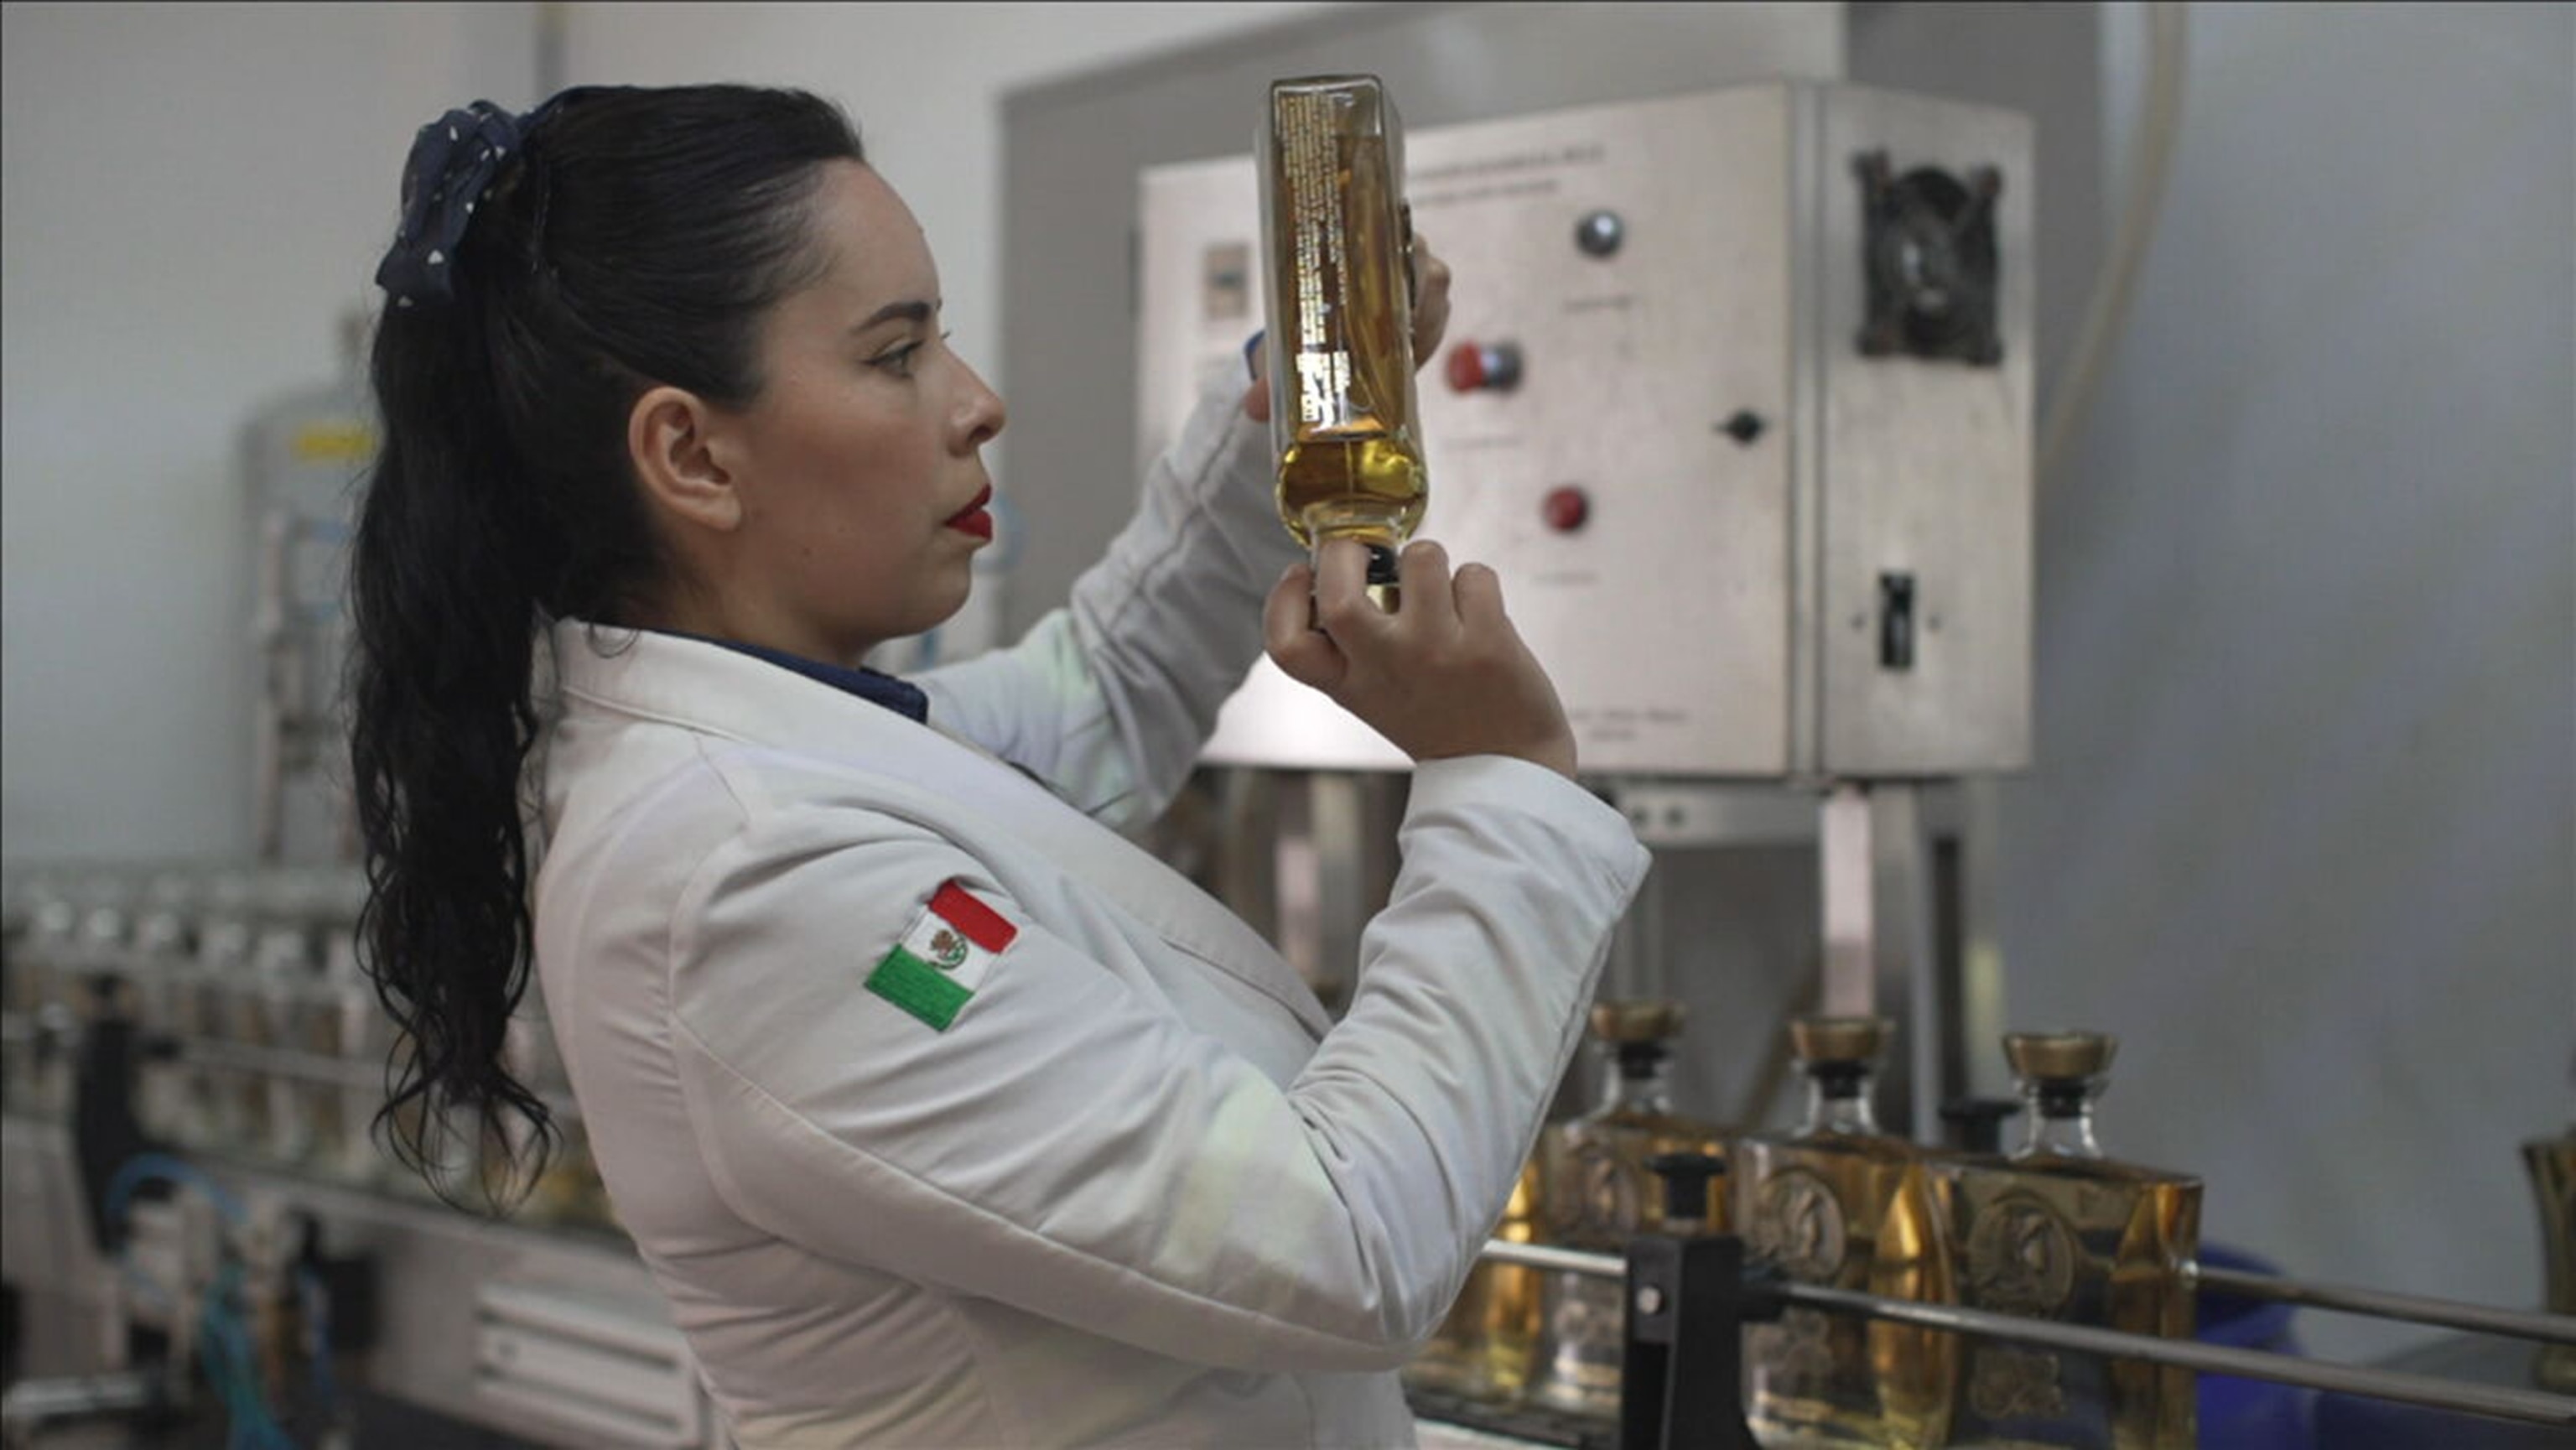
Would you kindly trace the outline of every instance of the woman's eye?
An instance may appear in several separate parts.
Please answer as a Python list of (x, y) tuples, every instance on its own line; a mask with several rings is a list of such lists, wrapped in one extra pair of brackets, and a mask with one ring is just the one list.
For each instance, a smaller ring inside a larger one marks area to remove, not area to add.
[[(873, 364), (897, 376), (910, 376), (913, 370), (914, 358), (926, 344), (914, 343), (881, 355), (873, 360)], [(939, 340), (945, 343), (954, 333), (942, 332)]]

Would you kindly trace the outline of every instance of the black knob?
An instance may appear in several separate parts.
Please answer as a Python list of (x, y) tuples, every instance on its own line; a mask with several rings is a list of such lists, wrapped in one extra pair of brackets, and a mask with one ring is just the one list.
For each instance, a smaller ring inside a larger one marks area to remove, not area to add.
[(1648, 1160), (1648, 1167), (1663, 1178), (1666, 1192), (1665, 1217), (1667, 1221), (1682, 1220), (1698, 1222), (1707, 1218), (1710, 1180), (1724, 1176), (1726, 1169), (1724, 1160), (1706, 1153), (1683, 1152), (1656, 1155)]
[(1758, 439), (1765, 430), (1765, 424), (1760, 416), (1748, 410), (1739, 410), (1719, 425), (1720, 430), (1740, 444), (1748, 446)]

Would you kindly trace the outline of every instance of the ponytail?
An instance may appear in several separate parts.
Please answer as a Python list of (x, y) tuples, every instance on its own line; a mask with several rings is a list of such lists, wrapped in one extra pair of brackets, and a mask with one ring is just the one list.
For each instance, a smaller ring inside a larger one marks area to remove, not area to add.
[[(503, 1045), (533, 968), (532, 840), (539, 807), (528, 768), (544, 722), (534, 667), (538, 634), (555, 618), (621, 623), (661, 588), (667, 570), (625, 453), (626, 415), (645, 388), (666, 382), (733, 406), (757, 397), (760, 315), (823, 265), (807, 234), (808, 204), (824, 161), (864, 161), (856, 133), (838, 109), (803, 92), (699, 87), (572, 90), (519, 125), (488, 105), (448, 117), (509, 141), (456, 157), (444, 122), (422, 129), (407, 178), (405, 227), (378, 276), (396, 296), (379, 321), (370, 365), (384, 440), (366, 487), (350, 558), (352, 767), (369, 892), (359, 925), (360, 957), (398, 1031), (379, 1124), (398, 1160), (450, 1197), (441, 1163), (496, 1151), (503, 1172), (479, 1178), (487, 1207), (505, 1208), (535, 1183), (558, 1139), (545, 1103), (510, 1071)], [(421, 187), (447, 207), (422, 229)]]
[[(509, 1140), (504, 1116), (515, 1112), (533, 1125), (538, 1170), (551, 1153), (555, 1134), (545, 1104), (507, 1071), (500, 1054), (508, 1023), (527, 987), (533, 930), (525, 892), (530, 861), (519, 786), (537, 726), (529, 676), (537, 599), (515, 560), (502, 495), (514, 480), (486, 370), (472, 365), (479, 330), (462, 311), (432, 327), (388, 316), (376, 342), (375, 384), (388, 425), (352, 545), (352, 756), (369, 891), (359, 926), (363, 957), (397, 1029), (397, 1059), (379, 1119), (401, 1163), (448, 1191), (435, 1167), (446, 1158), (453, 1109), (471, 1118), (466, 1150)], [(446, 415), (435, 428), (396, 423), (426, 406)], [(443, 398), (405, 396), (423, 385), (440, 387)]]

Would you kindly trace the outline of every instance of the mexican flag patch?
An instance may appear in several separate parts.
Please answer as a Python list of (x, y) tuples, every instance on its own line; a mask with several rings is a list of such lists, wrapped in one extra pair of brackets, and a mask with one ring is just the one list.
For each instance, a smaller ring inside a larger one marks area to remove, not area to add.
[(942, 884), (896, 946), (876, 966), (864, 984), (871, 991), (939, 1031), (945, 1031), (976, 992), (994, 960), (1016, 936), (1017, 928), (952, 880)]

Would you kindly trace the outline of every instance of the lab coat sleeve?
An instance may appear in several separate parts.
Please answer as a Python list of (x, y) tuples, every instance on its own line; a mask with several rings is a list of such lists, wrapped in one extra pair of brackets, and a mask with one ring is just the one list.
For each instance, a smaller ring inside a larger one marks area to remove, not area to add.
[(1068, 606), (1045, 615), (1017, 645), (919, 675), (936, 723), (1033, 773), (1059, 796), (1115, 829), (1133, 829), (1160, 816), (1213, 729), (1218, 709), (1240, 684), (1261, 651), (1261, 612), (1268, 590), (1301, 552), (1279, 522), (1274, 499), (1268, 427), (1241, 415), (1241, 384), (1211, 385), (1175, 443), (1150, 469), (1138, 510), (1104, 556), (1075, 582)]
[[(742, 1220), (818, 1255), (1019, 1308), (1170, 1356), (1225, 1367), (1340, 1372), (1398, 1367), (1437, 1325), (1501, 1212), (1571, 1050), (1611, 932), (1646, 864), (1621, 816), (1560, 777), (1515, 759), (1476, 757), (1423, 766), (1400, 834), (1405, 859), (1389, 906), (1364, 933), (1367, 970), (1348, 1014), (1285, 1087), (1180, 1019), (1030, 915), (952, 844), (878, 824), (859, 840), (817, 811), (758, 821), (704, 859), (673, 907), (673, 1051), (698, 1145), (721, 1195)], [(941, 882), (955, 879), (1019, 929), (952, 1024), (937, 1031), (861, 985)]]

